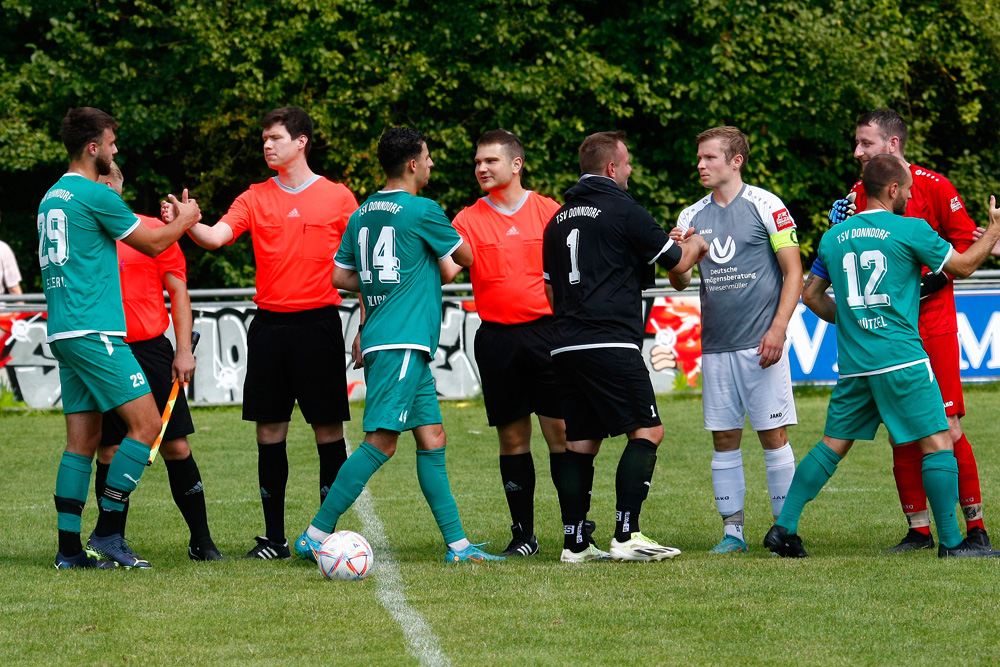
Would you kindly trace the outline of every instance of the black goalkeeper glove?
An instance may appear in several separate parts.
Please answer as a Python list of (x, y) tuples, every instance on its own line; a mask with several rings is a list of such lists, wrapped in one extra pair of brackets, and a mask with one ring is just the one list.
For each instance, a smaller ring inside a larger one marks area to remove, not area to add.
[(924, 299), (945, 287), (948, 283), (949, 279), (947, 275), (943, 273), (934, 274), (929, 272), (923, 275), (921, 279), (920, 290), (920, 300)]

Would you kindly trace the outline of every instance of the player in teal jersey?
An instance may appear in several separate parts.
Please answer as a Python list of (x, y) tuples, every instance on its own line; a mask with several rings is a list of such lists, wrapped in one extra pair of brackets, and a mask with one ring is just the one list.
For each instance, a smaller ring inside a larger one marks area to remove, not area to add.
[(867, 210), (828, 230), (820, 242), (819, 253), (826, 266), (840, 268), (830, 272), (836, 301), (825, 294), (814, 309), (821, 318), (836, 322), (838, 337), (838, 361), (840, 377), (831, 398), (823, 438), (798, 465), (781, 514), (764, 539), (765, 547), (784, 557), (807, 557), (797, 530), (801, 512), (827, 482), (856, 439), (873, 440), (879, 424), (884, 422), (895, 443), (917, 442), (923, 454), (922, 479), (938, 530), (940, 557), (997, 557), (1000, 553), (961, 538), (955, 514), (958, 497), (958, 470), (940, 392), (917, 329), (921, 266), (967, 278), (983, 262), (1000, 236), (1000, 210), (991, 196), (991, 224), (985, 235), (964, 253), (957, 252), (922, 219), (903, 218), (913, 179), (904, 162), (891, 155), (878, 155), (864, 169), (863, 184), (868, 196)]
[(417, 445), (417, 472), (419, 483), (448, 547), (447, 562), (499, 560), (466, 539), (448, 481), (444, 458), (446, 439), (429, 364), (437, 348), (440, 330), (442, 282), (450, 282), (459, 268), (472, 265), (472, 251), (453, 228), (438, 203), (415, 195), (428, 183), (433, 162), (421, 133), (408, 128), (392, 128), (384, 133), (378, 145), (378, 158), (387, 178), (385, 187), (371, 197), (351, 216), (335, 260), (333, 283), (337, 288), (360, 293), (364, 322), (354, 347), (355, 367), (363, 363), (368, 391), (363, 422), (365, 440), (343, 465), (317, 515), (296, 542), (296, 553), (312, 561), (321, 542), (334, 531), (341, 515), (353, 504), (374, 472), (393, 456), (400, 432), (412, 429)]
[[(46, 342), (59, 362), (63, 406), (67, 428), (67, 444), (57, 475), (55, 501), (58, 516), (59, 548), (55, 563), (58, 568), (115, 566), (149, 567), (149, 563), (134, 554), (121, 536), (120, 521), (123, 504), (140, 479), (152, 444), (161, 427), (158, 412), (139, 366), (124, 341), (125, 323), (118, 273), (116, 239), (154, 257), (171, 245), (200, 218), (199, 206), (184, 193), (181, 202), (170, 195), (177, 219), (156, 231), (143, 226), (115, 191), (96, 182), (99, 176), (107, 175), (117, 149), (114, 136), (118, 125), (109, 114), (92, 107), (71, 109), (62, 122), (62, 138), (70, 159), (68, 172), (43, 196), (38, 212), (39, 260), (48, 307)], [(103, 412), (114, 408), (130, 428), (112, 461), (96, 527), (87, 544), (91, 557), (84, 553), (80, 538), (82, 513), (90, 483), (92, 463), (101, 434)], [(105, 563), (92, 556), (109, 560)]]

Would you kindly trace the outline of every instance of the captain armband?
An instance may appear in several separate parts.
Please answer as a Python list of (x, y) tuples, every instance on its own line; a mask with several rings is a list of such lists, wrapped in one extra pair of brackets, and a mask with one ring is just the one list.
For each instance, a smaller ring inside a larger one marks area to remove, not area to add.
[(792, 228), (775, 233), (770, 235), (770, 242), (774, 252), (787, 247), (799, 247), (796, 230), (793, 226)]

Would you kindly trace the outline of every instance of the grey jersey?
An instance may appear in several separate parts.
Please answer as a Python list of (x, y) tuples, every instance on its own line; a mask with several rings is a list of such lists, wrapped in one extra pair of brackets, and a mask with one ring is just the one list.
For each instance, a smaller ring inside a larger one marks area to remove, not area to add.
[(708, 241), (711, 250), (700, 263), (702, 324), (702, 353), (716, 353), (756, 348), (771, 324), (776, 312), (783, 283), (783, 275), (776, 258), (776, 248), (795, 245), (795, 224), (786, 207), (778, 197), (760, 188), (745, 185), (739, 194), (726, 208), (715, 204), (711, 193), (683, 211), (678, 220), (678, 226), (683, 232), (692, 227)]

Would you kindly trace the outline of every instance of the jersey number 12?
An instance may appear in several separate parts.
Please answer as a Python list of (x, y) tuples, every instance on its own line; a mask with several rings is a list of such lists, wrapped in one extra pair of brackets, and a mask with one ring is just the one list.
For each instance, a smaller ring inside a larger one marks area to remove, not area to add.
[[(876, 291), (887, 271), (886, 259), (883, 253), (877, 250), (869, 250), (861, 253), (860, 258), (860, 268), (857, 253), (851, 252), (845, 254), (843, 258), (843, 269), (846, 275), (848, 291), (847, 303), (853, 309), (886, 306), (890, 304), (890, 296)], [(871, 271), (863, 295), (860, 290), (860, 269)]]

